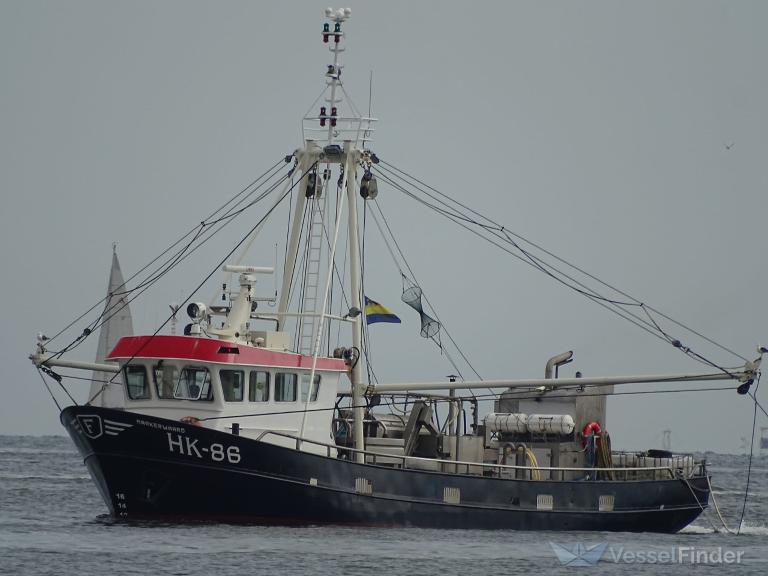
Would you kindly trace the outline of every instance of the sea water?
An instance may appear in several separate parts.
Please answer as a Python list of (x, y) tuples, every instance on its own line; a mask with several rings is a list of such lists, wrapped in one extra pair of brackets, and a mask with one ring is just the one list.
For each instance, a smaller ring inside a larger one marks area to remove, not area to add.
[[(646, 533), (544, 532), (367, 528), (332, 526), (277, 527), (203, 523), (177, 524), (112, 520), (72, 443), (67, 437), (26, 437), (0, 436), (0, 574), (101, 576), (114, 575), (204, 574), (210, 576), (270, 574), (397, 575), (439, 574), (443, 576), (478, 574), (614, 574), (621, 572), (659, 575), (700, 573), (768, 575), (768, 458), (754, 458), (746, 515), (740, 536), (726, 533), (713, 507), (682, 533), (671, 535)], [(746, 456), (707, 454), (716, 497), (729, 528), (736, 529), (743, 502), (747, 461)]]

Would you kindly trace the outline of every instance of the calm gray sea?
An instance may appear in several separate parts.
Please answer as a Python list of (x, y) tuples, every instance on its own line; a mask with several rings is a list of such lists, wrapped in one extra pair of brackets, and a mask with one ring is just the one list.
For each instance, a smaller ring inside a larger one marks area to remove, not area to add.
[[(0, 574), (105, 576), (114, 575), (204, 574), (210, 576), (271, 574), (374, 574), (378, 575), (417, 574), (465, 575), (472, 574), (614, 574), (620, 571), (636, 574), (688, 574), (695, 570), (702, 573), (768, 575), (768, 458), (754, 459), (749, 503), (742, 535), (738, 536), (715, 531), (705, 517), (678, 535), (607, 533), (572, 533), (354, 528), (333, 526), (273, 527), (214, 524), (186, 524), (132, 523), (111, 519), (68, 437), (24, 437), (0, 436)], [(745, 456), (708, 454), (716, 495), (728, 523), (734, 528), (741, 509), (746, 471)], [(553, 550), (552, 542), (572, 551), (602, 545), (601, 559), (596, 565), (583, 567), (563, 566)], [(697, 552), (707, 555), (707, 563), (692, 564), (688, 559)], [(741, 551), (741, 562), (724, 563), (724, 559), (736, 557)], [(713, 510), (711, 520), (720, 524)]]

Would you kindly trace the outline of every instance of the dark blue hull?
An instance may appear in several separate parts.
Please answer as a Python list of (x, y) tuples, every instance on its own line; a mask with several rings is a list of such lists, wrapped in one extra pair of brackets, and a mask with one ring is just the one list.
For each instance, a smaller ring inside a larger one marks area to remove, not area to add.
[[(259, 523), (328, 523), (445, 528), (541, 530), (583, 530), (677, 532), (695, 519), (708, 504), (709, 492), (707, 477), (646, 481), (535, 481), (454, 474), (368, 465), (299, 451), (178, 422), (121, 411), (89, 407), (69, 407), (62, 412), (61, 420), (79, 449), (112, 515), (119, 517), (148, 518), (220, 519)], [(600, 496), (614, 496), (614, 510), (609, 512), (597, 509)], [(537, 496), (552, 496), (552, 510), (537, 509)], [(445, 488), (461, 496), (445, 503)]]

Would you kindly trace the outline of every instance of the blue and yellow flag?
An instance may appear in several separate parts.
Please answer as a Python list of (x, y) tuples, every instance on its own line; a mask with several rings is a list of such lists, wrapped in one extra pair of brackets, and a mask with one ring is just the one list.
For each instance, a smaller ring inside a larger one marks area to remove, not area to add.
[(388, 309), (377, 302), (365, 296), (365, 315), (367, 324), (377, 323), (381, 322), (388, 323), (401, 323), (400, 317), (398, 317)]

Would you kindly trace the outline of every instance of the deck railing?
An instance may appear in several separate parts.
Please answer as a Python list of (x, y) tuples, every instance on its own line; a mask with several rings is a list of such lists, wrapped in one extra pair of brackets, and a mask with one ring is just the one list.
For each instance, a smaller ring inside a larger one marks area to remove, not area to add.
[[(463, 468), (465, 475), (478, 475), (502, 478), (516, 478), (520, 472), (523, 477), (517, 479), (532, 480), (534, 475), (543, 471), (549, 472), (551, 480), (566, 481), (565, 474), (582, 473), (589, 480), (610, 481), (681, 479), (706, 475), (706, 462), (702, 460), (693, 462), (688, 474), (684, 474), (684, 468), (668, 466), (640, 467), (574, 467), (526, 466), (441, 459), (410, 456), (356, 449), (299, 437), (291, 434), (267, 430), (261, 433), (255, 440), (260, 441), (267, 436), (272, 435), (287, 438), (295, 441), (297, 450), (305, 443), (325, 447), (327, 457), (337, 456), (339, 451), (345, 454), (358, 453), (363, 454), (366, 464), (376, 465), (379, 459), (388, 461), (400, 460), (400, 468), (445, 473), (453, 466), (453, 473), (460, 474)], [(606, 478), (609, 473), (613, 477), (609, 480)], [(479, 474), (469, 470), (480, 470)]]

